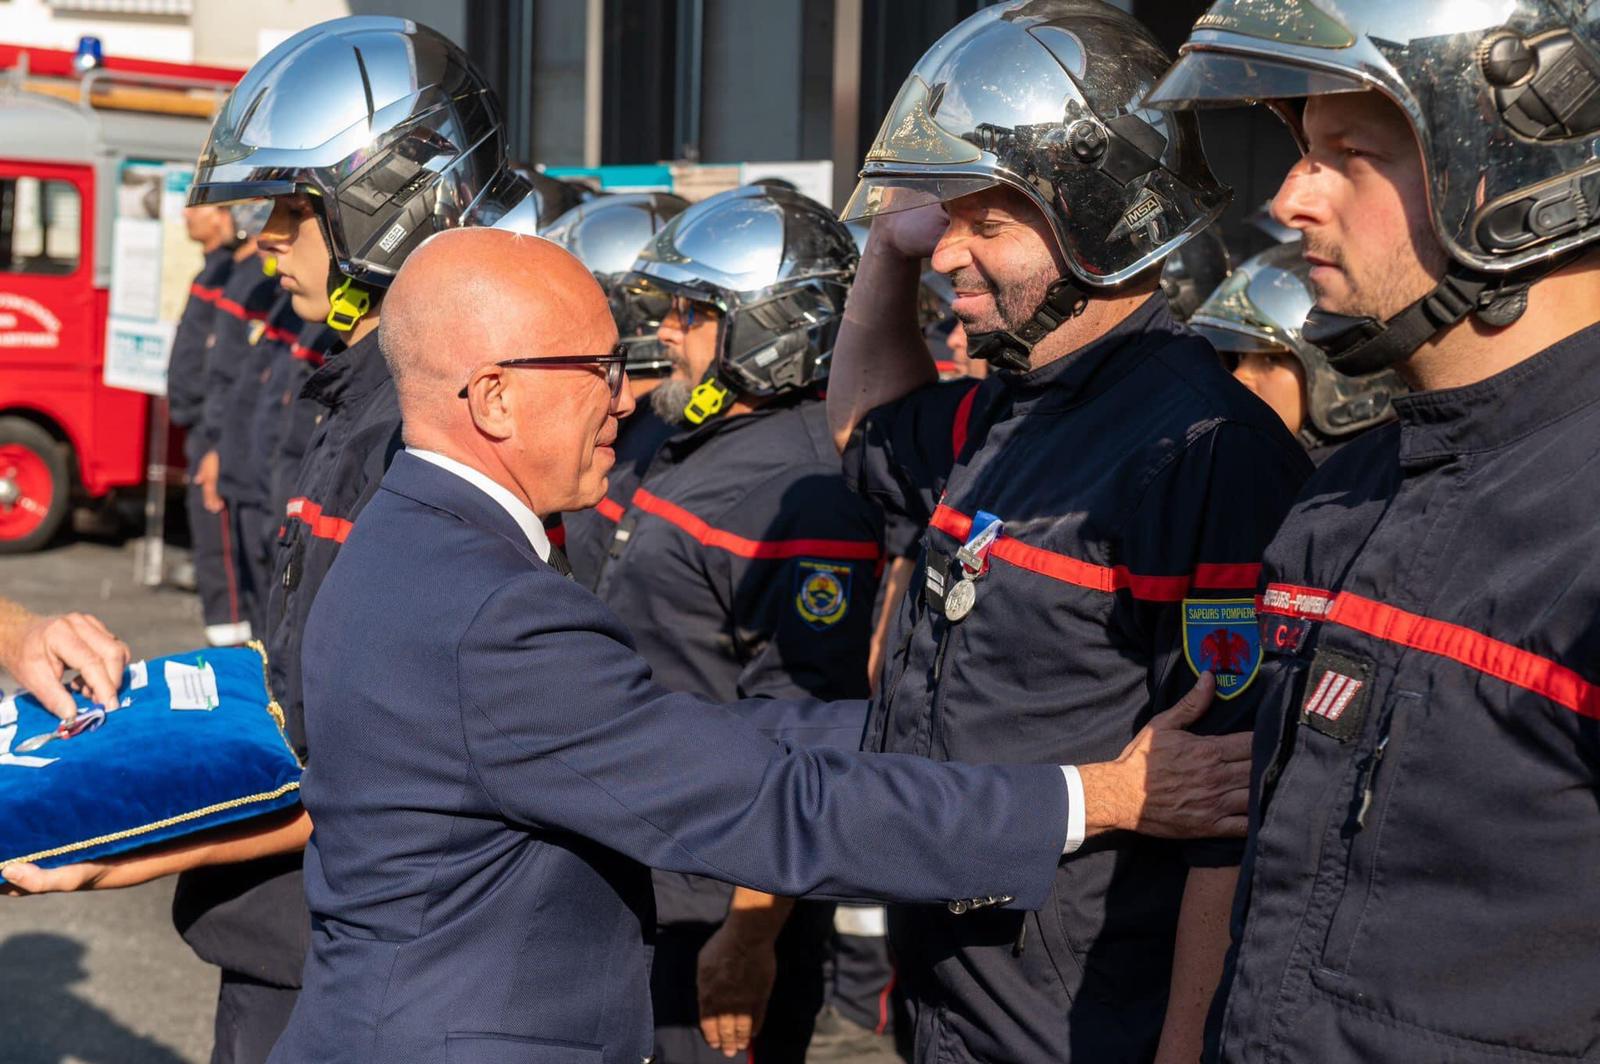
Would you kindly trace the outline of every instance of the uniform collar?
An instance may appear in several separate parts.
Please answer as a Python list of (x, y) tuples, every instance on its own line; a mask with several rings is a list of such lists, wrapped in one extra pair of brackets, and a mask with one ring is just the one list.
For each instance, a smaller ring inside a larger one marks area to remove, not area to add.
[(663, 446), (676, 457), (680, 457), (702, 446), (713, 439), (755, 424), (775, 414), (797, 407), (806, 401), (815, 398), (815, 393), (809, 388), (800, 393), (776, 396), (770, 401), (757, 408), (733, 417), (719, 417), (699, 426), (678, 429), (668, 438)]
[(511, 516), (541, 560), (548, 562), (550, 555), (550, 542), (541, 521), (529, 507), (503, 486), (479, 470), (437, 452), (407, 447), (405, 452), (453, 474), (487, 495), (498, 504)]
[(360, 341), (335, 355), (330, 355), (327, 360), (307, 381), (301, 394), (331, 409), (359, 400), (390, 380), (390, 373), (378, 344), (378, 330), (374, 331)]
[(1516, 441), (1600, 399), (1600, 375), (1594, 371), (1594, 353), (1600, 346), (1600, 322), (1555, 344), (1536, 355), (1481, 382), (1457, 388), (1414, 393), (1397, 397), (1392, 403), (1401, 423), (1400, 458), (1404, 465), (1425, 465), (1460, 455), (1495, 449)]
[(1153, 334), (1169, 336), (1182, 330), (1172, 316), (1166, 296), (1158, 290), (1128, 316), (1111, 329), (1070, 354), (1024, 374), (997, 373), (1016, 403), (1026, 406), (1037, 405), (1030, 400), (1046, 400), (1050, 406), (1079, 401), (1101, 390), (1132, 367), (1130, 358), (1112, 358), (1131, 350), (1144, 350), (1141, 341)]

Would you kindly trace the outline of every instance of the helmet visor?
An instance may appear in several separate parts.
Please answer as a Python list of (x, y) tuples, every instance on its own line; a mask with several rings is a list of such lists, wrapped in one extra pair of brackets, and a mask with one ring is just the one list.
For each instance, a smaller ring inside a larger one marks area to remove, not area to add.
[(1192, 49), (1180, 58), (1144, 99), (1145, 105), (1159, 109), (1178, 110), (1240, 106), (1276, 100), (1361, 91), (1371, 87), (1354, 76), (1249, 54)]
[(915, 209), (946, 202), (995, 187), (1000, 183), (996, 178), (979, 176), (949, 177), (884, 176), (862, 178), (840, 216), (842, 220), (851, 221), (869, 219), (878, 215)]
[(1204, 319), (1197, 315), (1189, 321), (1190, 327), (1209, 342), (1218, 352), (1227, 353), (1283, 352), (1291, 350), (1287, 345), (1238, 322)]

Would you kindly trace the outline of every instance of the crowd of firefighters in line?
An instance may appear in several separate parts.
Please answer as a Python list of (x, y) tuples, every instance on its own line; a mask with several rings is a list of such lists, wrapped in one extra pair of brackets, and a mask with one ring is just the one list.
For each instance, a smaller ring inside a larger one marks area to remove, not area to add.
[[(1051, 921), (1001, 923), (1006, 912), (908, 911), (889, 918), (919, 1061), (958, 1044), (967, 1059), (1193, 1059), (1218, 979), (1238, 861), (1248, 868), (1210, 1047), (1224, 1059), (1449, 1060), (1592, 1054), (1594, 1033), (1564, 1008), (1589, 957), (1551, 941), (1565, 837), (1516, 866), (1459, 833), (1550, 831), (1583, 814), (1549, 797), (1584, 787), (1596, 698), (1581, 670), (1594, 614), (1584, 535), (1560, 539), (1530, 575), (1514, 555), (1559, 513), (1549, 490), (1587, 475), (1593, 313), (1565, 298), (1588, 281), (1592, 174), (1595, 18), (1529, 0), (1493, 26), (1421, 1), (1335, 18), (1308, 2), (1265, 8), (1221, 0), (1174, 70), (1137, 21), (1095, 0), (1037, 0), (980, 11), (932, 48), (899, 94), (844, 218), (876, 218), (864, 245), (828, 210), (779, 185), (738, 188), (692, 206), (658, 195), (604, 197), (493, 160), (467, 182), (449, 159), (429, 172), (532, 209), (453, 213), (436, 190), (435, 228), (492, 223), (561, 240), (608, 287), (642, 409), (627, 425), (606, 499), (589, 514), (543, 516), (576, 574), (626, 620), (662, 681), (715, 699), (782, 691), (848, 699), (882, 680), (866, 724), (867, 748), (973, 760), (1077, 760), (1118, 743), (1207, 667), (1217, 670), (1219, 731), (1259, 724), (1251, 846), (1094, 844), (1063, 862)], [(191, 233), (208, 251), (173, 357), (173, 417), (191, 427), (197, 573), (214, 642), (266, 635), (293, 742), (305, 758), (296, 641), (317, 585), (398, 445), (398, 410), (376, 345), (384, 279), (425, 235), (372, 207), (422, 188), (417, 143), (435, 154), (485, 116), (460, 101), (488, 95), (462, 55), (427, 31), (360, 24), (290, 41), (251, 71), (217, 121), (192, 201)], [(664, 921), (652, 984), (664, 1063), (755, 1047), (760, 1060), (803, 1059), (824, 1000), (849, 1054), (888, 1054), (876, 999), (886, 996), (887, 953), (866, 950), (867, 996), (843, 993), (849, 938), (877, 939), (881, 917), (806, 911), (747, 891), (657, 881)], [(185, 933), (225, 970), (218, 1060), (261, 1059), (294, 1000), (298, 938), (268, 962), (236, 930), (305, 923), (296, 852), (311, 828), (304, 818), (241, 841), (235, 855), (278, 862), (246, 873), (190, 868)], [(449, 118), (407, 112), (359, 153), (364, 169), (249, 163), (253, 120), (294, 95), (298, 59), (323, 63), (352, 36), (382, 32), (413, 42), (409, 83), (451, 86)], [(1222, 243), (1190, 239), (1223, 209), (1186, 107), (1288, 98), (1305, 154), (1272, 207), (1280, 241), (1235, 265)], [(1190, 360), (1198, 332), (1281, 424)], [(36, 889), (116, 885), (172, 870), (56, 872)], [(1528, 987), (1508, 987), (1477, 959), (1513, 959)], [(1483, 817), (1475, 828), (1426, 816), (1455, 802)], [(1526, 803), (1510, 765), (1545, 781)], [(1495, 895), (1505, 876), (1530, 880), (1514, 897)], [(230, 203), (270, 207), (265, 223)], [(1475, 933), (1443, 935), (1447, 915)]]

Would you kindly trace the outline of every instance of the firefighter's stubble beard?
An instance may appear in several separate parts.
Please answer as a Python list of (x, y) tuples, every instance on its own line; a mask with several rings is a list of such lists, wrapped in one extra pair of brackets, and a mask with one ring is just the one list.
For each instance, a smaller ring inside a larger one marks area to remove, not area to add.
[(1009, 277), (992, 276), (974, 266), (964, 267), (951, 274), (953, 286), (957, 292), (989, 291), (994, 297), (993, 308), (987, 313), (979, 315), (957, 312), (957, 316), (968, 334), (997, 332), (1002, 330), (1014, 332), (1031, 319), (1043, 301), (1050, 285), (1061, 276), (1053, 258), (1046, 257), (1045, 261), (1031, 264)]

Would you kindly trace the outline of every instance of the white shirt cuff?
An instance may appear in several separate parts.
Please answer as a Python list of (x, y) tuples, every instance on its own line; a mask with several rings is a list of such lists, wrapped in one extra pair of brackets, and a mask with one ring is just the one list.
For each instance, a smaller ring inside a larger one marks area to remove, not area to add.
[(1065, 765), (1061, 767), (1066, 782), (1068, 794), (1068, 820), (1066, 838), (1062, 851), (1063, 855), (1072, 854), (1081, 846), (1085, 838), (1084, 790), (1079, 771), (1076, 766)]

